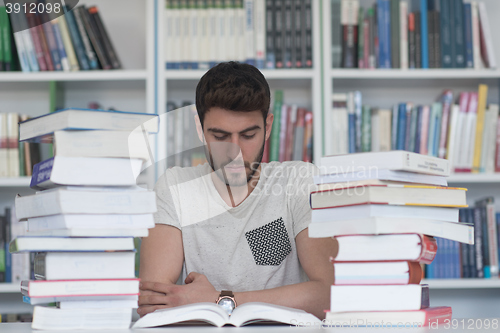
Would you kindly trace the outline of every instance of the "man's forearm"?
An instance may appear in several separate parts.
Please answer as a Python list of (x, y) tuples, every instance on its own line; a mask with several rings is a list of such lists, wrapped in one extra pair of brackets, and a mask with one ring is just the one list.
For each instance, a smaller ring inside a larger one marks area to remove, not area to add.
[(235, 298), (238, 305), (249, 302), (262, 302), (291, 307), (304, 310), (324, 320), (325, 315), (324, 310), (330, 308), (330, 285), (324, 282), (318, 281), (309, 281), (302, 283), (284, 286), (271, 289), (245, 292), (234, 292)]

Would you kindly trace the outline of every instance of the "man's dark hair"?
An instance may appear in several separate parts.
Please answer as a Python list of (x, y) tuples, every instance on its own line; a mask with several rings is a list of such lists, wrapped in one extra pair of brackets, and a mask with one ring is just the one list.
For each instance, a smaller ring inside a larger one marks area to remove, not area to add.
[(217, 107), (233, 111), (241, 112), (261, 110), (265, 122), (268, 114), (270, 103), (270, 91), (268, 83), (262, 73), (254, 66), (247, 64), (232, 61), (220, 63), (212, 68), (201, 77), (196, 89), (196, 108), (203, 128), (204, 117), (210, 108)]

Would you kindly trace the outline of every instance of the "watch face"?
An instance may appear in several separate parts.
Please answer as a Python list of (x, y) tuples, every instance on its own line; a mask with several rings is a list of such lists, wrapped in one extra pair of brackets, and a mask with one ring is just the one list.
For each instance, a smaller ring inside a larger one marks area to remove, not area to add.
[(231, 298), (227, 297), (224, 297), (219, 300), (218, 305), (219, 305), (225, 309), (228, 313), (229, 314), (231, 314), (235, 307), (235, 303), (234, 302)]

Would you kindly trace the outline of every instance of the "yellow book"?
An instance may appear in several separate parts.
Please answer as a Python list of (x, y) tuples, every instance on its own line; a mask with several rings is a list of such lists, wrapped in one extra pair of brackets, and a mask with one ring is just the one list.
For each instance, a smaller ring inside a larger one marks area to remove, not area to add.
[(478, 94), (477, 118), (476, 127), (475, 140), (472, 171), (474, 173), (479, 173), (480, 169), (482, 144), (484, 125), (486, 107), (488, 91), (488, 86), (483, 84), (479, 85)]

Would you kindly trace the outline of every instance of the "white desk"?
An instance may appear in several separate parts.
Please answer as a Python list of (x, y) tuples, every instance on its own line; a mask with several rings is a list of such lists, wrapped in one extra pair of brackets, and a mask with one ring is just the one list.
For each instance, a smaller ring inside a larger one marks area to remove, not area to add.
[[(242, 327), (239, 328), (228, 326), (220, 328), (210, 326), (184, 327), (167, 327), (131, 330), (130, 329), (108, 330), (89, 330), (71, 331), (74, 332), (97, 333), (158, 333), (162, 332), (169, 333), (223, 333), (227, 332), (238, 333), (253, 333), (257, 332), (268, 333), (289, 333), (298, 331), (301, 333), (316, 333), (320, 332), (337, 333), (356, 333), (377, 332), (420, 333), (443, 333), (448, 332), (459, 333), (472, 331), (461, 329), (449, 329), (441, 328), (437, 329), (421, 328), (323, 328), (301, 327), (277, 326), (261, 326), (256, 325), (252, 326)], [(31, 323), (0, 323), (0, 332), (3, 333), (60, 333), (66, 331), (40, 331), (31, 329)], [(499, 329), (479, 330), (476, 329), (472, 332), (479, 332), (484, 333), (489, 332), (494, 333), (499, 331)]]

